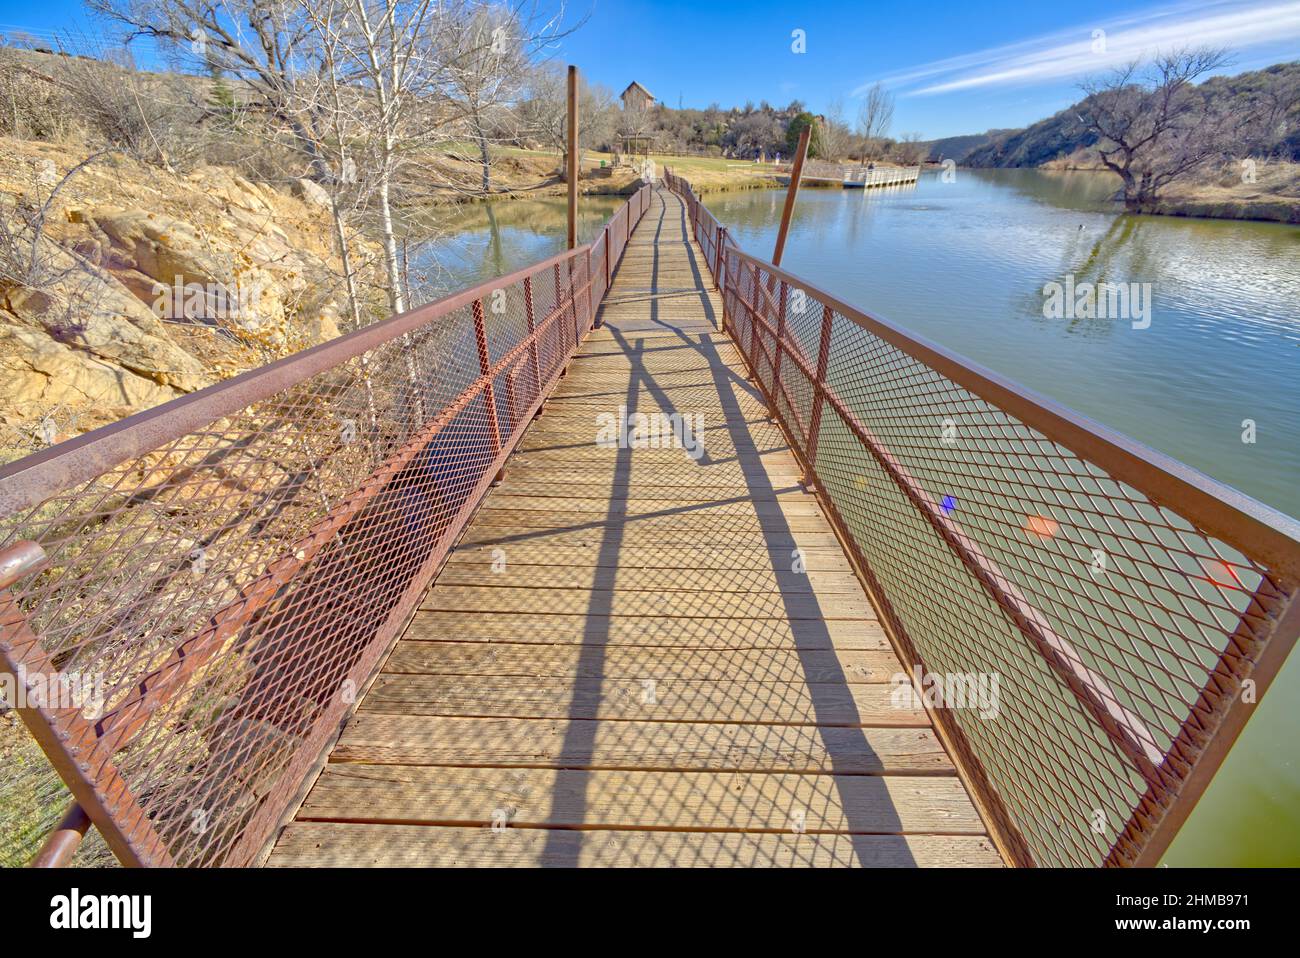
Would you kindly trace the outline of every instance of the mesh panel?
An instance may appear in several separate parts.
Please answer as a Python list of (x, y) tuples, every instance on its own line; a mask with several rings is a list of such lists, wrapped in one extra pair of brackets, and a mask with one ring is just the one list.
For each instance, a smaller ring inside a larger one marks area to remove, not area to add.
[[(1296, 591), (1294, 580), (1255, 557), (1246, 519), (1233, 545), (1207, 533), (1182, 510), (1172, 507), (1021, 418), (1047, 423), (1028, 398), (1018, 417), (954, 380), (974, 369), (949, 356), (943, 371), (919, 357), (907, 338), (731, 245), (719, 277), (730, 331), (837, 523), (908, 663), (919, 663), (925, 676), (997, 676), (996, 714), (939, 704), (959, 758), (985, 782), (993, 809), (1019, 837), (1023, 858), (1046, 866), (1133, 862), (1218, 730), (1267, 642), (1294, 643), (1294, 625), (1273, 636)], [(669, 175), (668, 184), (686, 197), (701, 245), (728, 240), (682, 179)], [(1295, 567), (1294, 521), (1273, 514), (1289, 537), (1284, 552)]]
[[(47, 708), (36, 719), (49, 727), (56, 767), (94, 785), (114, 821), (104, 836), (147, 864), (241, 865), (254, 860), (505, 459), (587, 331), (630, 229), (649, 203), (646, 188), (621, 209), (596, 243), (322, 347), (330, 362), (297, 357), (217, 387), (213, 396), (229, 410), (198, 428), (178, 429), (187, 399), (145, 413), (128, 433), (149, 450), (96, 468), (94, 442), (7, 467), (0, 478), (3, 501), (33, 501), (0, 517), (0, 548), (25, 539), (39, 543), (49, 559), (43, 570), (18, 581), (0, 612), (0, 643), (11, 665), (78, 678), (95, 693), (84, 708)], [(8, 758), (7, 787), (49, 793), (50, 777), (32, 774)], [(10, 826), (28, 849), (39, 828)], [(92, 476), (65, 486), (61, 477), (81, 472)]]

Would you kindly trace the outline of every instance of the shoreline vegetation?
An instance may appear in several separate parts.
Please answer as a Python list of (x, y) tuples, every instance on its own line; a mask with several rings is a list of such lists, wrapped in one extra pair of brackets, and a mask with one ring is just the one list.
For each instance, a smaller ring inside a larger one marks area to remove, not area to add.
[[(1277, 160), (1260, 163), (1248, 178), (1229, 165), (1216, 175), (1173, 184), (1144, 215), (1263, 221), (1300, 225), (1300, 163)], [(651, 153), (658, 177), (666, 166), (680, 171), (700, 194), (784, 187), (789, 177), (776, 165), (744, 160)], [(630, 195), (640, 186), (640, 178), (627, 167), (615, 167), (604, 175), (599, 162), (614, 163), (613, 154), (591, 151), (583, 155), (580, 191), (582, 195)], [(452, 203), (475, 203), (566, 196), (567, 186), (558, 175), (543, 183), (531, 183), (505, 172), (496, 176), (500, 189), (487, 196), (458, 194), (448, 200)], [(548, 160), (559, 162), (558, 154), (514, 148), (505, 154), (524, 168), (544, 168)], [(1044, 172), (1087, 172), (1111, 175), (1101, 164), (1060, 159), (1037, 167)], [(1119, 177), (1115, 177), (1117, 211), (1123, 211)], [(941, 171), (942, 165), (930, 162), (922, 164), (922, 170)], [(997, 168), (957, 166), (960, 171)], [(881, 162), (878, 167), (897, 165)]]
[(1201, 48), (1168, 52), (1081, 83), (1082, 100), (1021, 129), (1001, 129), (928, 141), (929, 159), (975, 168), (1023, 168), (1107, 171), (1115, 175), (1124, 207), (1132, 213), (1300, 223), (1300, 60), (1233, 75), (1219, 73), (1233, 61), (1228, 50)]
[[(1227, 164), (1216, 174), (1209, 174), (1174, 184), (1156, 202), (1155, 207), (1143, 212), (1149, 215), (1272, 222), (1300, 225), (1300, 164), (1283, 160), (1262, 161), (1249, 170)], [(1045, 172), (1080, 172), (1109, 173), (1099, 163), (1066, 159), (1045, 163), (1038, 168)], [(1119, 180), (1116, 176), (1117, 195), (1115, 203), (1122, 208), (1119, 192)]]
[[(1151, 215), (1274, 222), (1300, 225), (1300, 163), (1275, 160), (1259, 163), (1252, 172), (1252, 177), (1243, 177), (1240, 170), (1227, 165), (1219, 174), (1176, 184), (1160, 197), (1155, 208), (1140, 215)], [(661, 176), (664, 165), (678, 169), (700, 194), (784, 186), (784, 176), (773, 166), (718, 158), (680, 157), (655, 154), (653, 158)], [(1098, 163), (1062, 160), (1044, 163), (1038, 169), (1046, 173), (1085, 172), (1113, 175)], [(1119, 178), (1115, 176), (1115, 212), (1124, 212)], [(929, 162), (922, 165), (923, 171), (939, 172), (944, 168), (938, 163)], [(958, 171), (972, 171), (997, 167), (967, 167), (958, 165)]]

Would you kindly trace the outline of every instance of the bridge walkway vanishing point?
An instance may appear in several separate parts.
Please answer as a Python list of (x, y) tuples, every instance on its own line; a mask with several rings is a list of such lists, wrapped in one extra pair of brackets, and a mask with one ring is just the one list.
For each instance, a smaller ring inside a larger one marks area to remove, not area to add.
[(633, 235), (593, 331), (449, 558), (269, 859), (271, 866), (400, 865), (999, 865), (1000, 859), (923, 709), (892, 703), (890, 678), (903, 672), (817, 500), (800, 485), (800, 469), (721, 325), (721, 303), (679, 197), (660, 189)]

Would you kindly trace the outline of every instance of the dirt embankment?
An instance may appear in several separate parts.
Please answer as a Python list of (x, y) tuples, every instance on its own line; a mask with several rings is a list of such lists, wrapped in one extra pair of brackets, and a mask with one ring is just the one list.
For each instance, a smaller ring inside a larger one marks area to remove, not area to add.
[[(475, 202), (502, 199), (562, 196), (567, 194), (567, 184), (563, 175), (561, 155), (554, 152), (502, 146), (492, 148), (489, 191), (483, 192), (481, 159), (477, 153), (457, 144), (450, 144), (434, 151), (407, 176), (419, 176), (409, 183), (411, 195), (419, 195), (423, 184), (434, 182), (439, 186), (430, 198), (436, 202)], [(616, 163), (612, 155), (593, 151), (583, 153), (578, 190), (584, 195), (632, 195), (641, 185), (639, 170), (628, 162)]]

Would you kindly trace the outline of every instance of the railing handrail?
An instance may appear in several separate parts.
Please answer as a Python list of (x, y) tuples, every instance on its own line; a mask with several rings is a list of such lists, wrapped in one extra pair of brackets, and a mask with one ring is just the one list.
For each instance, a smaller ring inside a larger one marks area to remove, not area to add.
[(735, 255), (800, 288), (875, 335), (1018, 418), (1074, 452), (1097, 463), (1121, 481), (1142, 489), (1155, 501), (1173, 505), (1200, 528), (1236, 547), (1246, 546), (1278, 571), (1300, 580), (1300, 521), (1198, 470), (1070, 408), (948, 348), (850, 304), (801, 277), (741, 249), (727, 233), (728, 255)]
[(418, 329), (524, 277), (578, 257), (595, 245), (594, 241), (554, 255), (504, 275), (490, 279), (264, 365), (255, 368), (57, 444), (0, 467), (0, 516), (28, 509), (61, 490), (89, 480), (122, 463), (149, 452), (293, 385)]

